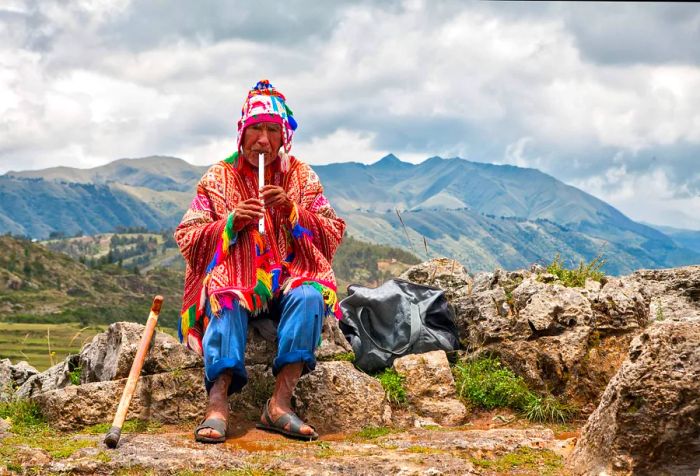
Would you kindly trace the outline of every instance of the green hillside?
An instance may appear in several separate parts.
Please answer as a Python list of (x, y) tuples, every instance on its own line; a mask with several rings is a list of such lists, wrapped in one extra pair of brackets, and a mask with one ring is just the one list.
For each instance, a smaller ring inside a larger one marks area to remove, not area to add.
[[(549, 262), (558, 254), (589, 261), (602, 253), (606, 259), (605, 272), (612, 274), (628, 273), (640, 268), (658, 268), (700, 263), (700, 253), (696, 232), (684, 233), (656, 229), (634, 221), (603, 201), (535, 169), (435, 157), (418, 164), (410, 164), (390, 155), (373, 164), (347, 163), (313, 166), (323, 182), (327, 197), (347, 223), (350, 234), (364, 241), (400, 247), (423, 258), (439, 255), (456, 258), (472, 271), (526, 267), (535, 262)], [(180, 220), (193, 194), (195, 184), (206, 169), (175, 158), (158, 156), (139, 159), (121, 159), (93, 169), (54, 168), (34, 171), (12, 172), (0, 177), (0, 231), (44, 239), (54, 232), (91, 235), (109, 232), (120, 226), (125, 228), (142, 227), (153, 232), (173, 228)], [(169, 250), (151, 266), (173, 266), (178, 260), (177, 252)], [(402, 214), (403, 222), (396, 216), (396, 209)]]

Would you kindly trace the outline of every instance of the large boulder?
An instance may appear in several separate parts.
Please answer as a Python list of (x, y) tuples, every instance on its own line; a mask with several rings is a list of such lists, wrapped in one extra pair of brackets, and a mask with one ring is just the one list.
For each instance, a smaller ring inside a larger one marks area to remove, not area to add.
[[(81, 383), (99, 382), (120, 379), (128, 376), (145, 328), (143, 325), (131, 322), (118, 322), (110, 325), (106, 332), (96, 335), (91, 342), (85, 345), (80, 353)], [(202, 367), (202, 359), (182, 345), (173, 337), (162, 332), (156, 331), (149, 351), (143, 365), (142, 375), (148, 375), (166, 372), (178, 369)]]
[(695, 318), (682, 322), (657, 322), (633, 340), (627, 358), (604, 392), (598, 407), (589, 419), (570, 459), (570, 463), (576, 474), (597, 475), (603, 473), (696, 475), (700, 467), (700, 335), (700, 319)]
[[(179, 423), (202, 418), (206, 407), (207, 396), (203, 383), (202, 369), (186, 369), (177, 371), (142, 376), (138, 381), (127, 415), (127, 419), (139, 419), (169, 423)], [(84, 426), (110, 422), (114, 416), (127, 379), (90, 383), (42, 392), (33, 397), (39, 405), (43, 413), (52, 426), (60, 430), (73, 430)]]
[(467, 416), (467, 410), (463, 403), (457, 399), (455, 383), (445, 351), (439, 350), (421, 354), (412, 354), (396, 359), (393, 364), (394, 370), (404, 377), (407, 396), (410, 409), (421, 417), (427, 417), (440, 425), (449, 426), (457, 426), (463, 424)]
[(299, 416), (319, 431), (325, 433), (332, 433), (356, 431), (369, 426), (380, 426), (390, 423), (390, 410), (382, 387), (378, 380), (357, 370), (350, 362), (339, 361), (319, 362), (315, 370), (301, 378), (294, 392), (294, 399)]
[(430, 269), (435, 269), (455, 309), (457, 325), (463, 347), (470, 353), (496, 355), (518, 374), (524, 377), (531, 388), (559, 396), (578, 406), (585, 415), (594, 410), (605, 387), (624, 359), (630, 341), (649, 323), (652, 294), (639, 278), (605, 278), (600, 282), (587, 279), (584, 287), (566, 288), (554, 275), (548, 274), (540, 267), (509, 272), (498, 269), (491, 273), (479, 273), (470, 281), (457, 272), (454, 279), (445, 278), (445, 267), (431, 267), (432, 260), (405, 271), (404, 276), (430, 280)]

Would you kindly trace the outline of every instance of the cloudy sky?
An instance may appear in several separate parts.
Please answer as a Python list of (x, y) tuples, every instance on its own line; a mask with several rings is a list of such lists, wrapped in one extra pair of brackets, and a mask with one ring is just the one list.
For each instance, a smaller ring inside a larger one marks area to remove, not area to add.
[(285, 94), (299, 124), (293, 151), (311, 164), (345, 161), (373, 162), (391, 151), (404, 161), (419, 162), (433, 155), (537, 168), (611, 203), (635, 220), (700, 230), (700, 6), (691, 4), (594, 4), (435, 1), (329, 2), (288, 0), (283, 2), (115, 0), (0, 0), (0, 172), (62, 165), (90, 167), (124, 157), (174, 155), (196, 164), (210, 164), (230, 154), (235, 146), (235, 126), (246, 91), (259, 79), (268, 78)]

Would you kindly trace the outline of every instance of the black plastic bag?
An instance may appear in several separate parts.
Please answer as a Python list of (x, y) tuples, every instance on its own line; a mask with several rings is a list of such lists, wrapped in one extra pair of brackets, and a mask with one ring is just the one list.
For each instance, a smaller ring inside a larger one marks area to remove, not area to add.
[(344, 317), (339, 324), (345, 336), (352, 346), (355, 357), (355, 365), (365, 372), (374, 373), (391, 366), (395, 359), (404, 355), (423, 353), (435, 350), (454, 351), (460, 347), (454, 312), (441, 289), (398, 279), (391, 279), (375, 289), (354, 285), (348, 287), (348, 296), (339, 303)]

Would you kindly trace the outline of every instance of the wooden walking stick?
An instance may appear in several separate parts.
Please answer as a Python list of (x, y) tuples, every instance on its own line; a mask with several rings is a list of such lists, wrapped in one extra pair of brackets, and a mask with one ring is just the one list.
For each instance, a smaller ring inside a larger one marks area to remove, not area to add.
[(144, 331), (125, 386), (113, 422), (112, 426), (106, 435), (104, 442), (110, 448), (116, 448), (120, 438), (122, 426), (125, 420), (129, 405), (137, 384), (147, 352), (148, 352), (163, 300), (162, 296), (159, 295), (154, 298)]

